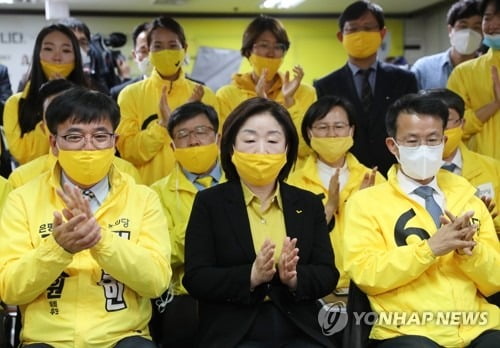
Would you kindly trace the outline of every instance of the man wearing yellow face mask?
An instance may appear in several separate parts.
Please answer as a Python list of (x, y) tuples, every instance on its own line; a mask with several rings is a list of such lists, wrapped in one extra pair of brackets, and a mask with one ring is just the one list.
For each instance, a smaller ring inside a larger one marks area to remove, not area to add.
[(444, 134), (447, 138), (444, 149), (443, 156), (445, 163), (442, 168), (450, 171), (467, 179), (477, 190), (476, 195), (484, 201), (491, 213), (497, 234), (500, 235), (500, 216), (498, 216), (498, 209), (500, 206), (500, 161), (488, 156), (481, 155), (468, 149), (462, 141), (463, 129), (465, 121), (464, 116), (465, 108), (465, 104), (462, 98), (454, 92), (448, 89), (430, 89), (419, 92), (425, 95), (433, 96), (440, 99), (447, 105), (449, 112), (448, 122)]
[(19, 306), (23, 318), (21, 340), (23, 346), (119, 348), (129, 347), (154, 348), (147, 326), (151, 315), (150, 299), (164, 293), (171, 278), (170, 247), (167, 223), (157, 196), (151, 189), (135, 183), (131, 177), (123, 174), (113, 165), (115, 132), (119, 119), (119, 109), (115, 102), (104, 94), (77, 87), (55, 98), (47, 109), (47, 126), (51, 133), (50, 144), (57, 161), (49, 172), (44, 173), (10, 194), (0, 224), (0, 292), (4, 302)]
[(341, 96), (349, 100), (356, 107), (356, 132), (354, 136), (354, 144), (351, 151), (361, 163), (370, 168), (377, 166), (380, 172), (385, 175), (395, 160), (385, 145), (385, 139), (387, 135), (384, 122), (387, 109), (393, 101), (408, 93), (413, 93), (417, 91), (417, 82), (413, 73), (377, 60), (377, 52), (387, 31), (381, 7), (368, 1), (356, 1), (348, 6), (341, 15), (339, 19), (340, 30), (337, 34), (337, 38), (341, 41), (348, 55), (348, 62), (344, 67), (316, 81), (315, 85), (318, 98), (325, 95), (334, 95)]
[[(58, 158), (51, 151), (14, 169), (7, 179), (13, 188), (19, 187), (41, 174), (52, 169)], [(38, 96), (42, 116), (42, 122), (41, 127), (46, 135), (47, 144), (49, 144), (50, 133), (46, 126), (45, 111), (52, 100), (57, 96), (77, 86), (70, 81), (65, 79), (51, 80), (42, 85), (39, 91)], [(115, 156), (113, 162), (121, 171), (132, 176), (137, 183), (141, 183), (139, 174), (137, 170), (132, 164), (127, 161)]]
[(172, 140), (171, 144), (176, 160), (175, 167), (168, 176), (158, 181), (151, 186), (159, 195), (168, 223), (172, 248), (172, 256), (171, 260), (173, 275), (169, 290), (163, 294), (160, 298), (153, 300), (153, 315), (150, 326), (154, 341), (162, 347), (194, 347), (198, 327), (197, 301), (188, 294), (182, 283), (184, 272), (184, 244), (186, 227), (196, 193), (225, 180), (218, 159), (219, 134), (217, 132), (219, 125), (217, 113), (212, 107), (200, 102), (191, 102), (183, 105), (173, 111), (169, 119), (167, 129)]
[(180, 24), (171, 18), (164, 16), (154, 19), (147, 37), (149, 48), (149, 59), (154, 68), (150, 76), (143, 80), (125, 87), (118, 97), (122, 118), (117, 131), (120, 137), (116, 143), (122, 157), (135, 165), (138, 169), (144, 183), (149, 185), (169, 174), (174, 166), (175, 160), (173, 151), (170, 145), (171, 139), (167, 131), (169, 112), (187, 102), (194, 101), (201, 101), (218, 109), (218, 103), (214, 94), (209, 88), (200, 85), (186, 78), (182, 68), (187, 48), (187, 43), (184, 31)]
[[(287, 33), (282, 23), (277, 19), (262, 15), (253, 20), (248, 26), (243, 34), (241, 54), (249, 60), (253, 70), (246, 73), (238, 73), (233, 76), (231, 84), (221, 87), (217, 92), (221, 110), (221, 119), (225, 120), (230, 112), (242, 102), (250, 98), (258, 96), (273, 100), (284, 106), (289, 112), (297, 130), (300, 129), (303, 116), (308, 107), (317, 99), (313, 87), (301, 83), (304, 73), (299, 64), (293, 68), (294, 77), (290, 76), (290, 72), (280, 73), (279, 69), (290, 46)], [(300, 138), (299, 147), (299, 160), (304, 158), (311, 153), (307, 145)]]

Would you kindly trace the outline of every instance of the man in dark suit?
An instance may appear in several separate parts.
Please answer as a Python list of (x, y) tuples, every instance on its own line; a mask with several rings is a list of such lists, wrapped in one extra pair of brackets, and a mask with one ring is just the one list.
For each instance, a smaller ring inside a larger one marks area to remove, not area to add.
[(347, 52), (348, 56), (347, 64), (340, 69), (314, 82), (318, 97), (326, 95), (335, 95), (347, 98), (356, 106), (356, 128), (354, 136), (354, 145), (351, 151), (361, 163), (369, 167), (377, 166), (380, 172), (386, 175), (388, 169), (396, 161), (385, 145), (386, 132), (385, 127), (385, 116), (388, 106), (394, 101), (403, 95), (417, 91), (417, 82), (415, 76), (410, 72), (390, 64), (386, 64), (377, 60), (377, 52), (386, 33), (383, 12), (380, 6), (366, 1), (357, 1), (348, 6), (341, 15), (339, 19), (340, 30), (337, 34), (337, 38), (341, 41)]

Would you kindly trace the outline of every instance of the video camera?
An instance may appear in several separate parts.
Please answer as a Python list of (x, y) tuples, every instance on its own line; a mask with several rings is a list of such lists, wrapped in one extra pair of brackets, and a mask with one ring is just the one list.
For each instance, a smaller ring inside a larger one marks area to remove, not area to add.
[(95, 60), (95, 69), (104, 80), (109, 89), (110, 88), (122, 82), (117, 70), (119, 61), (126, 61), (126, 58), (119, 49), (125, 45), (127, 41), (127, 37), (125, 34), (118, 32), (113, 32), (106, 37), (99, 33), (92, 35), (90, 45), (93, 51), (93, 55)]

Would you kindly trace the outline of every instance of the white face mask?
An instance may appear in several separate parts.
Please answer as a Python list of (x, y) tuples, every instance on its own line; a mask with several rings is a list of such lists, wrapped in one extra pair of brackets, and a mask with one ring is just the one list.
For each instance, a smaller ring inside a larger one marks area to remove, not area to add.
[(136, 59), (136, 63), (139, 71), (143, 76), (148, 76), (151, 74), (153, 67), (150, 63), (149, 57), (146, 56), (140, 61)]
[(432, 146), (424, 145), (413, 147), (409, 147), (396, 144), (399, 150), (399, 158), (397, 158), (403, 172), (412, 179), (419, 180), (424, 180), (435, 176), (443, 163), (442, 156), (443, 156), (444, 142), (439, 145)]
[(89, 69), (91, 63), (91, 59), (89, 55), (84, 49), (80, 47), (80, 50), (82, 62), (82, 67), (83, 67), (85, 71), (85, 69)]
[(481, 34), (474, 30), (470, 29), (463, 29), (461, 30), (453, 30), (450, 37), (450, 42), (457, 52), (463, 55), (469, 55), (475, 52), (480, 47), (482, 40)]

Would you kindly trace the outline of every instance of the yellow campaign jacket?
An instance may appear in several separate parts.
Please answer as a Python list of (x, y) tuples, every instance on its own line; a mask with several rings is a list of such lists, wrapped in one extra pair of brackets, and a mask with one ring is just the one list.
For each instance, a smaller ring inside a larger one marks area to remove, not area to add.
[(10, 153), (11, 153), (15, 160), (22, 164), (26, 163), (36, 158), (45, 154), (49, 151), (49, 135), (43, 130), (41, 120), (33, 130), (21, 136), (21, 131), (19, 123), (19, 103), (21, 98), (24, 98), (27, 91), (25, 87), (25, 91), (17, 93), (8, 98), (5, 104), (3, 116), (3, 122), (5, 134)]
[[(368, 296), (372, 309), (385, 319), (373, 326), (370, 337), (379, 340), (408, 334), (425, 336), (446, 347), (467, 347), (473, 339), (488, 329), (500, 329), (500, 308), (487, 302), (484, 297), (500, 291), (500, 272), (494, 271), (500, 268), (500, 248), (491, 217), (482, 201), (474, 195), (476, 190), (463, 178), (441, 169), (437, 175), (437, 181), (445, 197), (446, 209), (456, 216), (471, 210), (475, 212), (472, 220), (480, 226), (474, 239), (477, 243), (471, 256), (452, 252), (436, 258), (426, 240), (437, 232), (431, 216), (424, 207), (406, 195), (399, 187), (396, 176), (398, 165), (393, 165), (388, 174), (388, 182), (359, 191), (347, 202), (345, 230), (351, 234), (344, 241), (344, 265), (351, 278)], [(396, 312), (399, 319), (388, 317)], [(468, 313), (477, 317), (472, 319)]]
[[(148, 78), (130, 85), (123, 89), (118, 98), (121, 114), (121, 120), (117, 131), (119, 135), (117, 146), (121, 157), (135, 165), (141, 176), (143, 183), (149, 185), (169, 174), (174, 166), (175, 159), (170, 144), (171, 140), (166, 129), (158, 124), (159, 105), (162, 87), (167, 85), (167, 101), (171, 111), (187, 102), (197, 84), (185, 78), (183, 71), (177, 80), (172, 82), (165, 80), (154, 70)], [(218, 103), (214, 93), (208, 88), (203, 85), (204, 93), (201, 102), (213, 106), (218, 112)]]
[[(463, 165), (462, 176), (468, 180), (479, 192), (479, 196), (484, 194), (494, 198), (497, 210), (500, 210), (500, 161), (494, 159), (490, 157), (479, 154), (469, 150), (464, 144), (460, 144), (459, 146), (462, 156)], [(493, 220), (497, 234), (500, 235), (500, 215)]]
[[(8, 181), (13, 188), (17, 188), (21, 186), (43, 173), (50, 170), (54, 165), (57, 159), (50, 150), (49, 153), (41, 156), (15, 169), (9, 176)], [(133, 177), (136, 183), (140, 184), (141, 180), (137, 169), (129, 162), (115, 156), (113, 163), (122, 173), (125, 173)]]
[(457, 93), (464, 99), (466, 108), (464, 117), (466, 121), (464, 125), (464, 136), (463, 138), (470, 149), (484, 155), (490, 156), (500, 160), (500, 109), (485, 123), (481, 122), (476, 116), (474, 111), (478, 109), (494, 100), (493, 81), (491, 75), (491, 67), (495, 66), (500, 70), (500, 51), (496, 51), (489, 49), (487, 53), (475, 59), (470, 60), (455, 67), (450, 76), (448, 82), (447, 87)]
[[(198, 191), (196, 187), (187, 179), (178, 163), (176, 163), (175, 167), (168, 176), (154, 183), (151, 187), (158, 195), (168, 223), (168, 229), (170, 234), (171, 248), (171, 254), (172, 278), (171, 285), (174, 295), (186, 295), (187, 291), (182, 284), (182, 279), (184, 275), (184, 255), (185, 233), (195, 196)], [(221, 175), (221, 182), (225, 181), (224, 175)]]
[[(343, 263), (343, 249), (344, 239), (349, 236), (349, 232), (344, 230), (345, 218), (344, 213), (345, 204), (354, 192), (358, 191), (363, 180), (365, 173), (369, 173), (371, 170), (360, 163), (352, 153), (346, 153), (346, 162), (349, 173), (349, 178), (344, 187), (339, 193), (339, 206), (338, 211), (334, 213), (335, 223), (334, 230), (330, 233), (330, 237), (335, 254), (335, 264), (340, 274), (337, 288), (349, 287), (349, 278), (345, 271)], [(325, 205), (328, 199), (328, 188), (324, 187), (319, 175), (317, 168), (317, 155), (311, 155), (305, 162), (303, 167), (291, 173), (287, 183), (310, 191), (318, 195), (322, 195), (323, 204)], [(375, 184), (385, 183), (385, 179), (378, 171), (375, 180)]]
[(22, 331), (21, 338), (24, 343), (44, 342), (56, 348), (68, 347), (103, 348), (112, 347), (121, 339), (134, 335), (149, 337), (148, 323), (151, 316), (151, 300), (165, 291), (171, 278), (170, 255), (170, 244), (166, 221), (157, 194), (147, 187), (136, 184), (130, 176), (124, 175), (113, 166), (110, 172), (110, 193), (94, 215), (101, 228), (101, 240), (92, 248), (71, 255), (58, 245), (52, 234), (53, 212), (64, 209), (64, 203), (55, 191), (60, 185), (60, 168), (57, 163), (52, 170), (44, 173), (11, 193), (8, 197), (0, 223), (0, 295), (7, 304), (19, 305), (22, 315)]
[[(235, 74), (232, 79), (232, 83), (222, 87), (216, 93), (220, 106), (220, 116), (221, 120), (225, 120), (230, 113), (234, 109), (242, 102), (246, 100), (257, 96), (255, 89), (255, 84), (251, 77), (251, 73)], [(301, 136), (301, 126), (304, 115), (310, 105), (317, 100), (315, 89), (309, 85), (301, 84), (298, 88), (294, 96), (295, 104), (288, 109), (293, 121), (299, 135), (299, 157), (304, 158), (312, 152)], [(274, 84), (268, 96), (271, 99), (283, 105), (284, 105), (284, 98), (281, 90), (283, 78), (283, 74), (279, 74), (280, 78)]]

